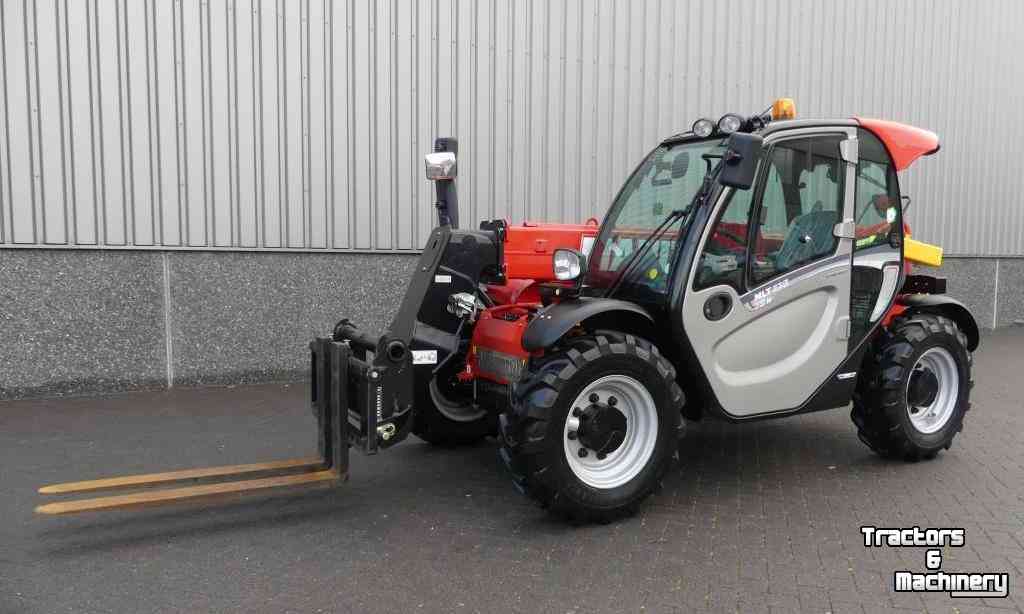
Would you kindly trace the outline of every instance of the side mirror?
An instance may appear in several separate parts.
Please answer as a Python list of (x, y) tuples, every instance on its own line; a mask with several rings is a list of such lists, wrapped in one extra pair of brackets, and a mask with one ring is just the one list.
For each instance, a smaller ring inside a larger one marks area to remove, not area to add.
[(762, 152), (763, 139), (760, 135), (745, 133), (732, 133), (729, 138), (726, 150), (723, 156), (722, 168), (718, 177), (719, 183), (725, 186), (743, 190), (749, 189), (754, 182), (757, 164)]
[(456, 156), (454, 152), (446, 151), (426, 154), (424, 158), (425, 162), (425, 171), (427, 180), (434, 181), (452, 180), (456, 178), (457, 172)]

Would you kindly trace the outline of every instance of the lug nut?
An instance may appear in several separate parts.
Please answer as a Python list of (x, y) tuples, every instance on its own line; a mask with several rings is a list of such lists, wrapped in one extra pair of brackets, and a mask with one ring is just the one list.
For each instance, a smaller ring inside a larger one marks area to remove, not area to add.
[(606, 458), (606, 454), (604, 453), (598, 453), (597, 455), (597, 459), (599, 460), (603, 460)]
[(572, 416), (577, 418), (581, 416), (583, 411), (579, 408), (577, 407), (572, 410)]
[(566, 437), (570, 440), (576, 440), (577, 438), (577, 431), (569, 431)]
[(585, 458), (588, 454), (589, 453), (587, 449), (585, 448), (580, 448), (578, 452), (578, 456), (581, 458)]
[(616, 406), (617, 402), (617, 398), (613, 396), (610, 396), (607, 401), (608, 405), (613, 407)]
[(589, 396), (589, 401), (592, 403), (597, 403), (599, 400), (599, 396), (595, 393), (591, 393)]

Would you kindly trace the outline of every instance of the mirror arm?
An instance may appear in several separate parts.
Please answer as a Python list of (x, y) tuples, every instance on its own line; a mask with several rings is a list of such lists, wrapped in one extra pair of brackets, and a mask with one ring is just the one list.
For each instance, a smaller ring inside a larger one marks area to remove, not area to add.
[[(459, 228), (459, 215), (457, 193), (454, 178), (449, 179), (440, 179), (435, 181), (436, 204), (439, 226), (449, 225), (454, 229)], [(450, 152), (458, 156), (458, 143), (455, 138), (447, 137), (440, 137), (435, 139), (433, 152)]]
[[(705, 198), (711, 192), (717, 172), (721, 167), (724, 154), (702, 154), (702, 159), (705, 163), (706, 169), (701, 188), (695, 196), (691, 206), (697, 205), (699, 206), (704, 204)], [(720, 160), (716, 166), (712, 167), (712, 160)]]

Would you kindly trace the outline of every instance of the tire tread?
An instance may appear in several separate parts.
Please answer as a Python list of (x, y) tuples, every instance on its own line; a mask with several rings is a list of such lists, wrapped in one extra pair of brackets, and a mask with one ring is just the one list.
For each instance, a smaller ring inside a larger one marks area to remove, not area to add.
[(560, 391), (568, 385), (578, 371), (594, 361), (613, 354), (632, 355), (652, 366), (663, 380), (675, 409), (670, 415), (677, 416), (678, 423), (669, 426), (681, 435), (683, 430), (681, 410), (684, 396), (676, 380), (676, 370), (651, 342), (630, 335), (611, 331), (598, 331), (593, 334), (574, 338), (535, 363), (513, 390), (512, 409), (500, 417), (499, 424), (500, 457), (507, 467), (517, 488), (549, 511), (573, 522), (608, 522), (633, 514), (644, 499), (659, 488), (662, 480), (679, 456), (677, 447), (659, 460), (653, 476), (627, 504), (609, 509), (599, 509), (581, 506), (563, 492), (563, 485), (559, 484), (545, 456), (545, 440), (549, 429), (548, 420)]
[(916, 312), (897, 318), (887, 330), (883, 330), (873, 342), (865, 361), (853, 397), (852, 419), (858, 430), (858, 438), (882, 457), (912, 461), (934, 458), (940, 449), (949, 449), (955, 436), (963, 429), (963, 419), (971, 407), (968, 395), (963, 412), (956, 411), (951, 419), (956, 421), (947, 438), (937, 447), (924, 448), (914, 443), (901, 426), (901, 413), (907, 411), (903, 388), (904, 374), (915, 366), (911, 359), (916, 356), (919, 348), (935, 335), (944, 334), (951, 336), (962, 346), (967, 359), (967, 393), (973, 386), (971, 371), (972, 359), (966, 336), (952, 320), (942, 315)]

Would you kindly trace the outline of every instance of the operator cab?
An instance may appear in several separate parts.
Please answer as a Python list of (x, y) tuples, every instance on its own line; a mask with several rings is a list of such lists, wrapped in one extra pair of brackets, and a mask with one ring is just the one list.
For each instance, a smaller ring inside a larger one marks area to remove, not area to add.
[[(668, 350), (678, 362), (688, 363), (691, 372), (702, 374), (704, 404), (734, 419), (828, 408), (846, 403), (851, 395), (865, 340), (890, 308), (903, 281), (902, 251), (903, 239), (902, 207), (895, 163), (885, 143), (867, 125), (871, 120), (796, 120), (792, 100), (780, 99), (764, 114), (747, 119), (730, 113), (717, 122), (698, 120), (691, 131), (662, 141), (637, 167), (621, 189), (605, 219), (587, 263), (585, 291), (592, 296), (621, 299), (641, 305), (653, 316), (655, 327), (682, 341), (682, 347)], [(936, 146), (918, 148), (916, 156), (936, 150)]]

